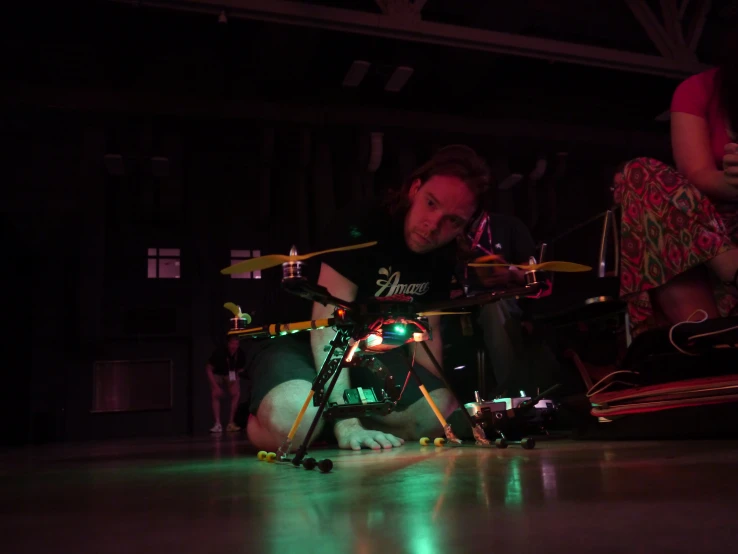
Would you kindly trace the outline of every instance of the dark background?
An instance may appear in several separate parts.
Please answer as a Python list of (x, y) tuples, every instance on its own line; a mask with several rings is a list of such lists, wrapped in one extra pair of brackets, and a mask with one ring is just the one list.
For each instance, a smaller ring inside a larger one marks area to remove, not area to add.
[[(262, 279), (232, 280), (218, 272), (230, 263), (230, 249), (259, 249), (262, 253), (287, 252), (292, 244), (307, 252), (321, 225), (346, 201), (383, 193), (442, 144), (464, 142), (486, 156), (500, 181), (513, 171), (528, 175), (538, 158), (549, 164), (542, 180), (524, 180), (510, 191), (495, 191), (493, 208), (523, 218), (538, 240), (547, 240), (611, 206), (611, 177), (618, 164), (640, 155), (669, 160), (668, 121), (656, 119), (667, 110), (673, 89), (697, 65), (667, 75), (471, 49), (461, 40), (454, 46), (306, 26), (303, 22), (265, 21), (253, 7), (269, 2), (225, 2), (227, 23), (217, 21), (220, 8), (206, 2), (162, 3), (98, 1), (9, 8), (3, 31), (2, 124), (4, 180), (2, 210), (6, 344), (2, 424), (4, 442), (19, 443), (205, 432), (211, 423), (204, 363), (227, 327), (226, 301), (238, 302), (258, 323), (293, 320), (295, 302), (278, 291), (279, 269), (265, 272)], [(513, 3), (428, 0), (423, 9), (423, 20), (459, 27), (490, 30), (655, 56), (661, 55), (625, 2), (519, 0)], [(94, 363), (99, 360), (170, 360), (173, 379), (171, 410), (91, 414)], [(695, 54), (706, 65), (714, 59), (718, 34), (735, 21), (736, 1), (712, 3)], [(597, 225), (555, 244), (556, 258), (594, 264), (599, 240)], [(181, 279), (147, 279), (147, 249), (156, 247), (181, 249)], [(359, 14), (380, 14), (378, 3), (366, 0), (303, 3), (306, 10), (338, 7)], [(343, 78), (354, 59), (373, 63), (360, 87), (342, 87)], [(415, 68), (401, 92), (384, 92), (383, 84), (398, 64)], [(368, 171), (372, 133), (383, 132), (381, 164), (375, 172)], [(557, 280), (564, 301), (576, 301), (577, 276)], [(684, 12), (685, 33), (697, 21), (701, 2), (693, 0)], [(167, 159), (157, 167), (151, 158)], [(657, 15), (660, 3), (649, 2)]]

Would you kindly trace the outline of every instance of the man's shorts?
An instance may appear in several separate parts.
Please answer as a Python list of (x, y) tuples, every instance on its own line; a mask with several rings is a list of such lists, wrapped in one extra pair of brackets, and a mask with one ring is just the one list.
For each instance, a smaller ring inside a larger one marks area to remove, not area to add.
[(214, 379), (217, 384), (221, 387), (224, 392), (231, 390), (234, 386), (238, 390), (240, 387), (240, 379), (238, 374), (235, 381), (231, 381), (228, 374), (224, 375), (220, 374), (213, 374)]
[[(303, 380), (312, 384), (317, 374), (309, 341), (288, 335), (280, 338), (270, 339), (254, 353), (254, 357), (248, 367), (252, 387), (250, 409), (251, 413), (256, 414), (263, 398), (277, 385), (292, 380)], [(404, 355), (399, 348), (379, 355), (378, 359), (385, 365), (393, 376), (395, 385), (404, 386), (407, 379), (407, 384), (395, 410), (402, 411), (420, 399), (422, 395), (414, 378), (408, 375), (407, 365), (403, 360)], [(377, 377), (366, 367), (351, 367), (349, 371), (351, 387), (373, 388), (384, 388), (384, 380)], [(443, 382), (419, 363), (415, 363), (414, 368), (428, 392), (444, 387)]]

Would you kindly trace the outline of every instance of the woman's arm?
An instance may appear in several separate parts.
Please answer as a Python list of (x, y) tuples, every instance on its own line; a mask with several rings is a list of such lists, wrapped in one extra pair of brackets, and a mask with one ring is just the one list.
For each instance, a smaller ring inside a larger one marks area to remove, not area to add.
[(671, 130), (672, 148), (677, 170), (706, 195), (714, 199), (732, 201), (738, 200), (738, 188), (730, 184), (726, 178), (725, 172), (717, 168), (712, 154), (709, 130), (706, 119), (696, 115), (680, 112), (671, 112)]

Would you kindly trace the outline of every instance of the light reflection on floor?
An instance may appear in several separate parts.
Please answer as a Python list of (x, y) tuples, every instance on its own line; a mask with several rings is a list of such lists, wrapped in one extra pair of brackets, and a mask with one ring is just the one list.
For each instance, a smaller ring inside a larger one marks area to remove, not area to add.
[(539, 444), (534, 451), (423, 446), (412, 444), (384, 452), (313, 451), (315, 458), (331, 457), (336, 468), (329, 474), (258, 461), (240, 438), (209, 438), (162, 443), (129, 441), (121, 444), (36, 447), (0, 455), (2, 549), (7, 552), (153, 552), (187, 554), (192, 552), (341, 553), (415, 553), (543, 551), (549, 552), (596, 551), (709, 552), (718, 550), (733, 541), (738, 444), (731, 442), (604, 443), (559, 441)]

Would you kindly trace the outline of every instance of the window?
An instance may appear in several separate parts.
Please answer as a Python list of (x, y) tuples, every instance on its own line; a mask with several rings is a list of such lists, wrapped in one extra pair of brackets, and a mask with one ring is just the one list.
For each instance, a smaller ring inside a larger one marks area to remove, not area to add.
[(148, 271), (147, 275), (149, 279), (180, 279), (180, 249), (168, 248), (148, 248)]
[[(260, 257), (261, 255), (260, 250), (231, 250), (231, 261), (230, 265), (234, 265), (242, 261), (252, 258)], [(240, 279), (261, 279), (261, 270), (257, 270), (252, 272), (246, 272), (235, 274), (231, 274), (231, 278)]]

